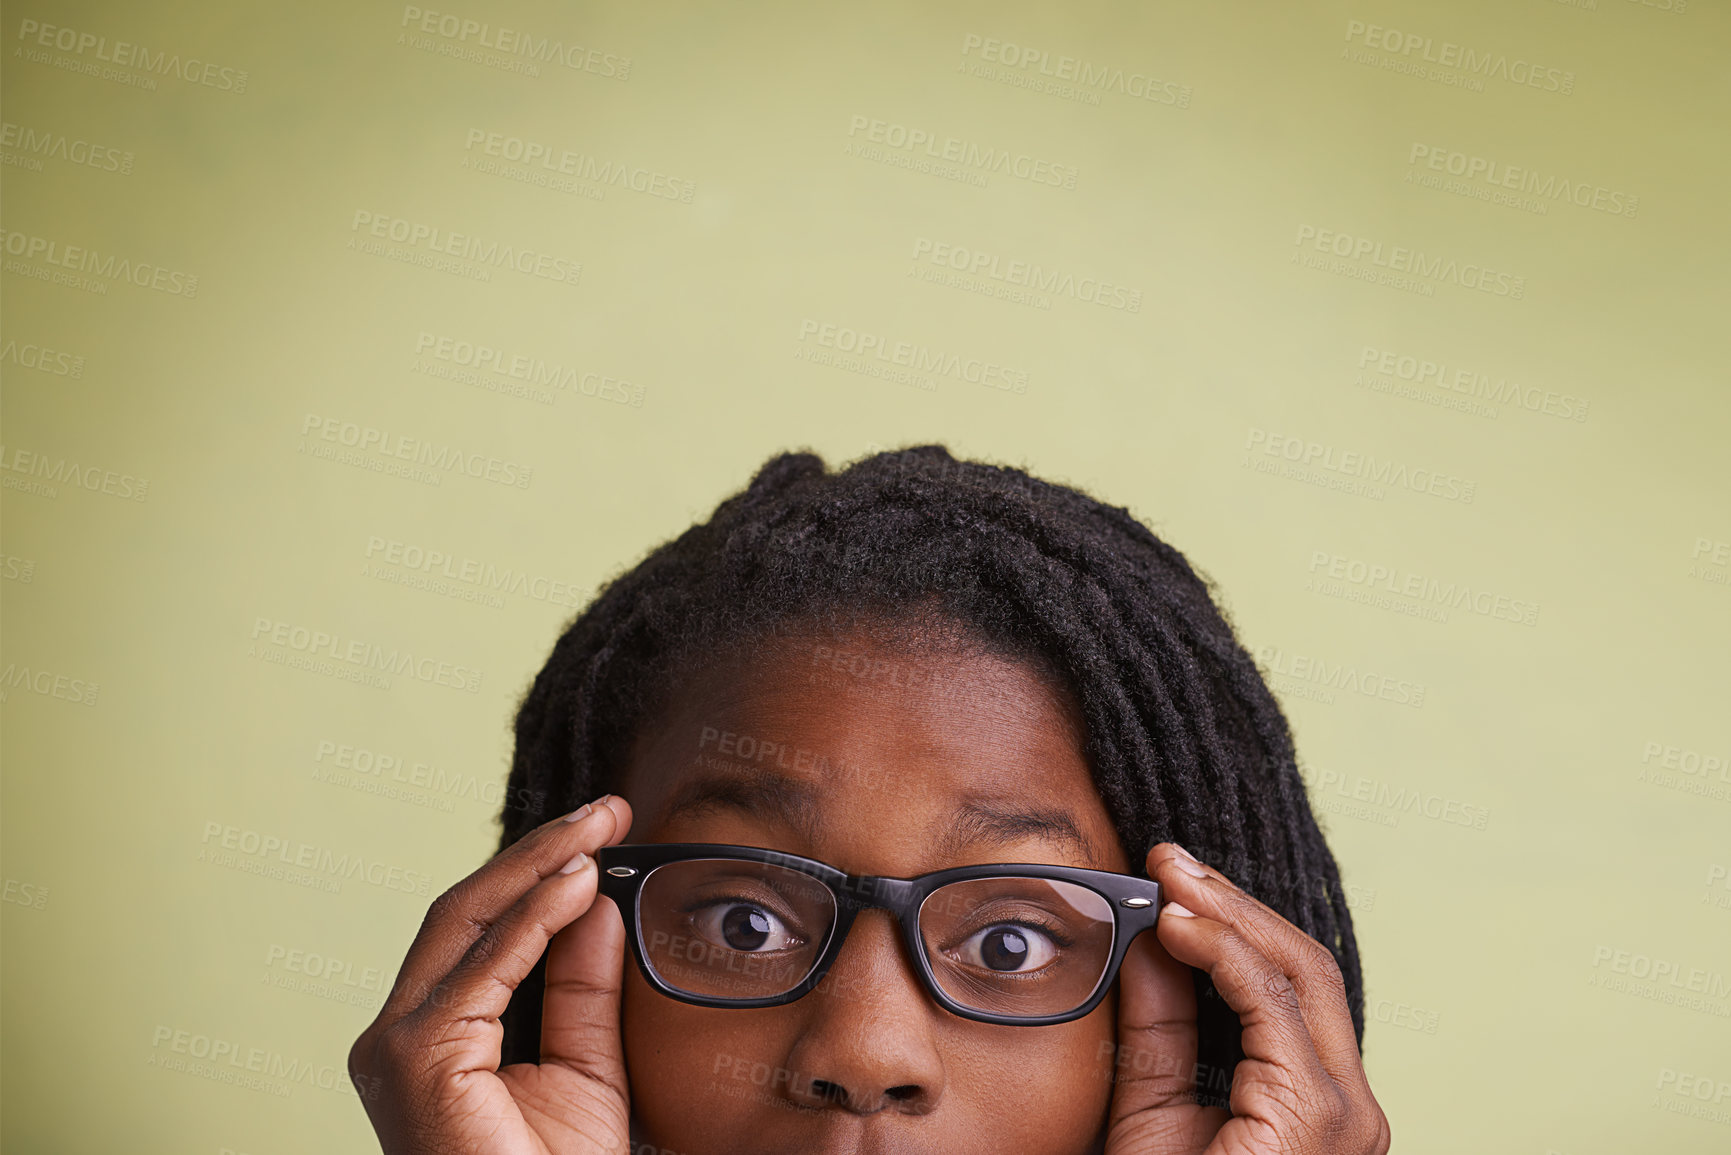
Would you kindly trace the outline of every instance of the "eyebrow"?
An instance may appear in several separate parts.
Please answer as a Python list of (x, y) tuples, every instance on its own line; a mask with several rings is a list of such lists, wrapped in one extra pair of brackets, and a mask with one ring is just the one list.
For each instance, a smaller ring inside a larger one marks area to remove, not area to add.
[(963, 804), (952, 818), (949, 830), (939, 844), (938, 857), (943, 858), (953, 856), (964, 848), (985, 844), (1006, 844), (1036, 838), (1063, 845), (1080, 855), (1084, 861), (1094, 862), (1094, 847), (1068, 812), (1056, 809), (1000, 805), (970, 801)]
[[(735, 810), (785, 827), (814, 842), (822, 806), (816, 789), (809, 783), (763, 769), (746, 768), (743, 773), (694, 777), (676, 790), (666, 805), (663, 821), (696, 816), (718, 809)], [(942, 860), (979, 845), (1005, 845), (1035, 838), (1062, 845), (1088, 862), (1096, 861), (1094, 847), (1069, 813), (1060, 809), (1018, 806), (970, 800), (961, 804), (949, 820), (948, 830), (934, 848), (934, 857)]]
[(718, 809), (732, 809), (778, 824), (798, 833), (809, 842), (815, 840), (819, 806), (816, 790), (805, 782), (750, 766), (741, 773), (699, 776), (684, 783), (668, 801), (662, 821), (669, 822), (681, 817), (694, 817)]

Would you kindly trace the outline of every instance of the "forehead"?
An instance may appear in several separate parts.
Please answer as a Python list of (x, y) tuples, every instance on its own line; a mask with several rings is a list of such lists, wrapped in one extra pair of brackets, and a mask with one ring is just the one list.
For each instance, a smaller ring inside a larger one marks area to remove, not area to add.
[[(621, 788), (640, 816), (631, 838), (643, 841), (779, 840), (777, 847), (825, 859), (856, 873), (910, 874), (973, 861), (1030, 860), (1121, 869), (1122, 853), (1089, 771), (1078, 710), (1067, 694), (1026, 664), (956, 640), (935, 641), (858, 633), (779, 639), (691, 671), (662, 717), (638, 736)], [(1006, 860), (1007, 847), (1023, 853)]]

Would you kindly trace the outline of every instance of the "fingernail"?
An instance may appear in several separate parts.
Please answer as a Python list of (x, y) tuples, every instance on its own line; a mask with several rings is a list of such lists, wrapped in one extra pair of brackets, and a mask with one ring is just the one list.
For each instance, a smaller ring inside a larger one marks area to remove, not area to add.
[(564, 821), (569, 822), (575, 822), (592, 813), (595, 807), (605, 804), (606, 800), (612, 796), (608, 794), (600, 797), (565, 816)]
[(1209, 877), (1207, 870), (1198, 860), (1187, 854), (1169, 860), (1180, 870), (1193, 877), (1200, 878), (1205, 878)]
[(590, 857), (580, 851), (573, 859), (560, 869), (560, 874), (570, 874), (582, 869), (589, 863)]
[(1184, 847), (1180, 844), (1173, 842), (1172, 844), (1175, 850), (1183, 857), (1192, 861), (1200, 861)]
[(1169, 914), (1176, 917), (1187, 918), (1192, 918), (1196, 917), (1194, 913), (1178, 903), (1174, 902), (1168, 902), (1162, 908), (1162, 915)]

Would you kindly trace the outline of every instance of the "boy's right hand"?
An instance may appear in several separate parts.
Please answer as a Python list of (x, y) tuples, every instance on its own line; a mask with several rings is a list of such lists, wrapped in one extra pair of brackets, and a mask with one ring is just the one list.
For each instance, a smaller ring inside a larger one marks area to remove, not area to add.
[[(624, 799), (607, 795), (578, 811), (580, 819), (558, 818), (533, 831), (447, 891), (432, 904), (381, 1012), (350, 1049), (349, 1070), (386, 1155), (469, 1152), (502, 1155), (615, 1155), (628, 1149), (629, 1101), (619, 1023), (625, 928), (611, 899), (597, 902), (596, 849), (622, 840), (633, 818)], [(519, 1063), (501, 1069), (502, 1011), (544, 951), (548, 953), (539, 1063)]]

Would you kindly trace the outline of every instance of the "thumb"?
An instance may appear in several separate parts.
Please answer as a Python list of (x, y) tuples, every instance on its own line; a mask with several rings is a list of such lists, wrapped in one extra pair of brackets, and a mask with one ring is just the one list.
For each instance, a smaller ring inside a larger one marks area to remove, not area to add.
[(1107, 1152), (1202, 1151), (1228, 1116), (1225, 1111), (1195, 1106), (1194, 1083), (1198, 1049), (1196, 996), (1189, 968), (1172, 957), (1150, 929), (1137, 936), (1128, 948), (1119, 972), (1118, 1033), (1115, 1086), (1109, 1114)]
[(548, 948), (542, 1016), (541, 1048), (542, 1064), (558, 1064), (607, 1086), (625, 1098), (627, 1089), (621, 1037), (620, 1011), (625, 931), (617, 906), (606, 896), (597, 896), (591, 908), (554, 936)]
[(1173, 959), (1150, 930), (1138, 935), (1128, 948), (1119, 972), (1118, 1047), (1112, 1116), (1114, 1124), (1122, 1117), (1149, 1109), (1170, 1107), (1188, 1102), (1198, 1050), (1195, 991), (1187, 967)]

